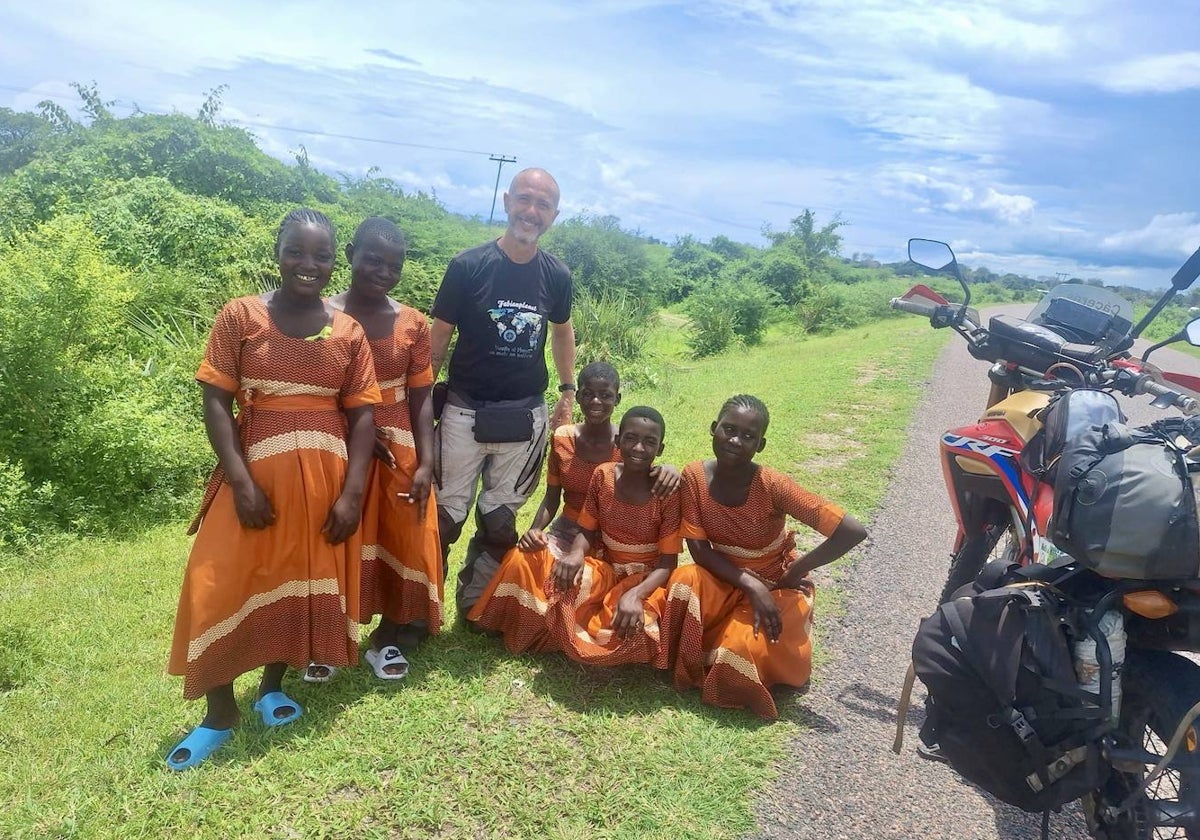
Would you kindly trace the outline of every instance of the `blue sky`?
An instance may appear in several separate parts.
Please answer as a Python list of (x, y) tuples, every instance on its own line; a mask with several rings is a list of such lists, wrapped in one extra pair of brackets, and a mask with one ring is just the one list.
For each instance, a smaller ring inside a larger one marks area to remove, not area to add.
[[(669, 241), (688, 232), (704, 240), (718, 234), (760, 245), (763, 225), (778, 229), (808, 206), (824, 221), (839, 211), (847, 222), (844, 251), (898, 260), (909, 235), (947, 239), (965, 263), (1036, 276), (1056, 273), (1159, 286), (1200, 242), (1200, 167), (1194, 159), (1200, 125), (1200, 5), (1194, 0), (799, 0), (599, 0), (572, 2), (308, 3), (49, 0), (5, 5), (0, 12), (0, 105), (27, 111), (44, 98), (76, 104), (70, 81), (95, 82), (119, 115), (130, 110), (196, 112), (207, 90), (226, 83), (222, 118), (249, 126), (265, 150), (287, 160), (302, 143), (316, 167), (360, 176), (374, 166), (409, 189), (432, 191), (453, 211), (487, 217), (497, 171), (488, 153), (516, 156), (519, 166), (544, 165), (561, 181), (564, 213), (614, 214), (625, 226)], [(311, 131), (412, 144), (397, 145), (319, 136)]]

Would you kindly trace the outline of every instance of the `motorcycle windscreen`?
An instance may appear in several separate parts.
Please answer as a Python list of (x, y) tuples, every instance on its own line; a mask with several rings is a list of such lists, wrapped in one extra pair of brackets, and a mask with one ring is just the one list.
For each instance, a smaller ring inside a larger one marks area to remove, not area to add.
[(1031, 312), (1027, 320), (1053, 328), (1065, 328), (1076, 335), (1067, 336), (1069, 340), (1094, 344), (1107, 337), (1118, 338), (1127, 336), (1132, 329), (1134, 312), (1131, 304), (1110, 290), (1100, 287), (1081, 284), (1061, 284), (1048, 292)]

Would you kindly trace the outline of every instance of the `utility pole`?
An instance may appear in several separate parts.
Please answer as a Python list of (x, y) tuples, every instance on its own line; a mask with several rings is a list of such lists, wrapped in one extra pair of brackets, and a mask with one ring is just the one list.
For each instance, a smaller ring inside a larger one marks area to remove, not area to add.
[(493, 200), (489, 217), (489, 226), (493, 222), (496, 200), (502, 167), (507, 162), (516, 162), (516, 157), (509, 157), (502, 155), (491, 154), (489, 160), (498, 162), (496, 181), (494, 189)]

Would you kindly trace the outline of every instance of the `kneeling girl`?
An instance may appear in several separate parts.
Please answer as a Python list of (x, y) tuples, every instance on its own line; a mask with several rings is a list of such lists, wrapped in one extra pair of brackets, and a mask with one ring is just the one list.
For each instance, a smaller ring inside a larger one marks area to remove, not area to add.
[[(807, 574), (843, 555), (867, 536), (862, 524), (840, 507), (803, 488), (785, 474), (752, 461), (765, 447), (769, 416), (766, 406), (754, 396), (738, 395), (726, 401), (711, 428), (713, 459), (695, 462), (685, 467), (681, 489), (682, 531), (695, 564), (678, 568), (670, 578), (662, 630), (677, 688), (698, 687), (705, 703), (734, 708), (748, 708), (762, 717), (774, 720), (779, 714), (769, 689), (775, 685), (804, 686), (812, 672), (810, 635), (815, 589)], [(798, 556), (786, 520), (789, 515), (827, 538), (809, 553)]]
[(622, 462), (602, 464), (593, 472), (578, 520), (581, 529), (566, 552), (555, 556), (548, 548), (533, 552), (512, 551), (469, 618), (482, 628), (500, 632), (512, 652), (560, 650), (581, 663), (605, 665), (652, 663), (665, 667), (665, 657), (659, 644), (658, 619), (665, 595), (663, 588), (681, 548), (678, 492), (663, 498), (655, 495), (651, 469), (663, 446), (665, 423), (656, 409), (638, 406), (625, 412), (614, 440)]

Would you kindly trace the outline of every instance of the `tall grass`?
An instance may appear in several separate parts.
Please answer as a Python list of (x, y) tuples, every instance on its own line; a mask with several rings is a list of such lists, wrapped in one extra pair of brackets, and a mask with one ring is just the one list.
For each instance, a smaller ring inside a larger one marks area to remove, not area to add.
[(618, 369), (626, 386), (653, 385), (658, 381), (656, 360), (649, 348), (658, 320), (653, 307), (622, 290), (580, 291), (575, 296), (572, 315), (577, 340), (576, 355), (578, 368), (594, 361), (607, 361)]

